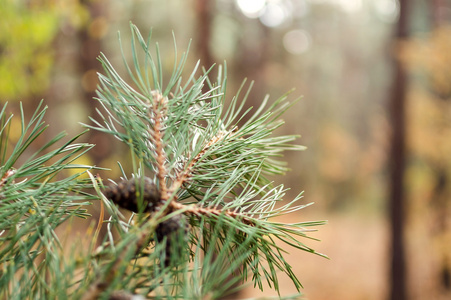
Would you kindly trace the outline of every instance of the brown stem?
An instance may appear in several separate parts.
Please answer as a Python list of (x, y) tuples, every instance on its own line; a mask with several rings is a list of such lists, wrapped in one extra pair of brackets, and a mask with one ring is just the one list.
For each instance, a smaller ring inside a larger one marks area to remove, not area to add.
[(16, 172), (15, 170), (9, 169), (11, 170), (7, 170), (3, 176), (0, 181), (0, 188), (2, 188), (6, 182), (8, 178), (9, 178), (15, 174)]
[(218, 217), (223, 214), (224, 214), (235, 219), (239, 219), (244, 223), (251, 226), (255, 226), (255, 222), (250, 218), (243, 214), (227, 210), (228, 211), (224, 211), (220, 209), (212, 208), (206, 208), (194, 205), (188, 206), (176, 202), (172, 202), (170, 207), (174, 210), (183, 209), (186, 213), (197, 216), (203, 215), (208, 216), (214, 216)]
[[(166, 185), (165, 180), (166, 180), (167, 172), (166, 167), (165, 169), (166, 156), (164, 152), (163, 138), (164, 134), (162, 130), (162, 118), (166, 115), (167, 105), (167, 98), (163, 97), (159, 92), (152, 93), (153, 99), (153, 103), (152, 108), (154, 116), (154, 126), (153, 131), (151, 131), (152, 140), (156, 148), (156, 158), (157, 166), (158, 170), (157, 177), (159, 181), (159, 187), (162, 199), (167, 200), (168, 194)], [(149, 117), (152, 118), (151, 111), (149, 111)]]

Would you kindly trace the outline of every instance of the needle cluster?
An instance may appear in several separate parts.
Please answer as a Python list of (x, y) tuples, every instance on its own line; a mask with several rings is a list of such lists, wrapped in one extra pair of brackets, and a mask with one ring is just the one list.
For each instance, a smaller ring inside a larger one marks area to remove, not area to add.
[[(6, 111), (5, 105), (0, 111), (0, 299), (219, 299), (240, 288), (248, 280), (261, 290), (266, 285), (280, 293), (279, 278), (281, 274), (290, 279), (299, 292), (302, 285), (285, 258), (287, 249), (322, 255), (304, 243), (313, 227), (324, 224), (320, 221), (287, 223), (281, 221), (286, 214), (296, 213), (310, 204), (301, 203), (302, 193), (291, 199), (286, 199), (287, 188), (269, 181), (268, 176), (285, 174), (287, 167), (280, 159), (285, 150), (304, 150), (294, 143), (296, 136), (273, 134), (284, 122), (279, 118), (290, 106), (286, 94), (271, 103), (267, 96), (256, 109), (244, 107), (252, 85), (245, 91), (245, 82), (232, 99), (226, 98), (226, 67), (219, 66), (216, 79), (211, 78), (210, 70), (199, 70), (199, 62), (189, 74), (184, 71), (187, 58), (186, 52), (177, 60), (177, 46), (172, 74), (165, 74), (158, 44), (151, 48), (150, 39), (145, 40), (135, 26), (131, 25), (131, 64), (124, 53), (125, 75), (120, 75), (103, 53), (99, 59), (104, 69), (97, 92), (97, 100), (101, 105), (98, 114), (87, 127), (113, 136), (130, 148), (130, 160), (124, 163), (132, 166), (132, 171), (126, 171), (119, 162), (123, 178), (105, 180), (89, 172), (97, 168), (76, 163), (93, 145), (75, 142), (81, 134), (63, 143), (63, 133), (43, 144), (39, 138), (47, 127), (43, 121), (45, 110), (41, 103), (27, 124), (22, 107), (18, 123)], [(90, 218), (88, 229), (81, 238), (69, 234), (75, 217)], [(84, 209), (93, 200), (100, 200), (99, 218), (95, 220)], [(11, 126), (14, 122), (21, 127), (15, 145), (10, 143)], [(61, 224), (67, 224), (67, 233), (56, 232)]]
[[(63, 141), (65, 134), (61, 133), (46, 143), (42, 143), (42, 136), (48, 126), (44, 123), (44, 117), (47, 107), (43, 107), (42, 100), (28, 123), (21, 104), (19, 117), (8, 113), (6, 103), (0, 111), (0, 282), (0, 299), (65, 299), (70, 286), (74, 285), (74, 277), (73, 262), (66, 262), (63, 253), (62, 244), (56, 232), (57, 227), (64, 223), (69, 223), (74, 217), (89, 218), (86, 207), (97, 197), (86, 192), (92, 185), (92, 180), (81, 175), (95, 168), (85, 165), (77, 164), (75, 160), (86, 153), (94, 145), (83, 143), (75, 143), (81, 134), (67, 141)], [(12, 132), (19, 135), (13, 144)]]
[[(298, 250), (319, 254), (302, 242), (302, 238), (308, 238), (309, 227), (324, 224), (320, 222), (281, 223), (274, 218), (297, 211), (311, 204), (299, 204), (302, 194), (289, 201), (284, 199), (287, 189), (282, 185), (275, 186), (266, 176), (283, 174), (288, 168), (278, 159), (284, 150), (301, 150), (305, 148), (292, 143), (296, 137), (290, 135), (274, 136), (273, 131), (283, 124), (280, 115), (292, 105), (286, 101), (288, 93), (270, 104), (267, 96), (256, 110), (244, 110), (244, 104), (251, 88), (243, 94), (244, 84), (226, 109), (226, 68), (219, 66), (215, 83), (209, 76), (209, 70), (200, 72), (197, 64), (186, 80), (181, 79), (187, 58), (186, 52), (176, 61), (168, 82), (164, 83), (163, 69), (158, 43), (153, 54), (149, 39), (145, 40), (135, 26), (131, 24), (132, 34), (131, 49), (133, 65), (128, 64), (124, 55), (126, 76), (120, 75), (104, 55), (99, 58), (105, 72), (99, 76), (98, 100), (104, 109), (99, 111), (100, 119), (92, 119), (94, 124), (89, 127), (114, 136), (130, 148), (136, 171), (133, 176), (137, 178), (151, 177), (158, 190), (160, 202), (147, 218), (132, 229), (146, 236), (154, 236), (155, 243), (150, 242), (150, 249), (140, 269), (153, 272), (154, 284), (140, 292), (148, 296), (178, 298), (181, 294), (198, 299), (191, 293), (220, 296), (228, 290), (230, 282), (251, 280), (262, 290), (264, 281), (279, 292), (278, 272), (286, 273), (299, 291), (301, 284), (284, 257), (281, 243), (287, 244)], [(181, 216), (187, 221), (189, 230), (182, 230), (179, 239), (162, 234), (161, 225), (178, 232)], [(189, 256), (179, 255), (180, 251), (159, 250), (163, 237), (167, 242), (166, 246), (185, 249)], [(177, 256), (178, 268), (169, 268), (168, 255)], [(105, 197), (107, 206), (113, 211), (114, 202), (120, 206), (124, 205), (110, 197)], [(142, 240), (137, 238), (138, 245), (133, 252), (134, 257), (141, 255)], [(166, 290), (163, 278), (171, 280), (171, 290)], [(196, 288), (184, 281), (202, 280)], [(149, 256), (155, 255), (156, 263), (149, 262)], [(138, 207), (138, 211), (145, 212), (149, 209)], [(149, 201), (141, 201), (145, 207)], [(193, 264), (198, 268), (187, 267)]]

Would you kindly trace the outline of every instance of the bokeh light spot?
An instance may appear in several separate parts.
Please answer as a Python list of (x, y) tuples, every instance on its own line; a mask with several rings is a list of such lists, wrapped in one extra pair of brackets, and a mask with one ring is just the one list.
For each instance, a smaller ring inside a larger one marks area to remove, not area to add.
[(261, 14), (265, 8), (266, 0), (236, 0), (236, 2), (239, 8), (244, 15), (249, 18), (258, 18)]
[(280, 25), (284, 22), (287, 17), (287, 14), (282, 6), (278, 4), (274, 3), (268, 3), (265, 8), (263, 13), (260, 17), (260, 21), (265, 25), (269, 27), (276, 27)]
[(394, 22), (397, 20), (399, 12), (399, 5), (397, 1), (398, 0), (379, 0), (374, 2), (374, 7), (378, 15), (382, 21), (390, 23)]
[(359, 11), (362, 7), (362, 0), (338, 0), (337, 2), (340, 6), (343, 11), (347, 13), (354, 13)]
[(296, 29), (297, 30), (292, 30), (286, 33), (283, 38), (283, 44), (285, 48), (289, 53), (294, 54), (301, 54), (306, 52), (310, 48), (311, 42), (311, 38), (308, 32), (304, 30)]

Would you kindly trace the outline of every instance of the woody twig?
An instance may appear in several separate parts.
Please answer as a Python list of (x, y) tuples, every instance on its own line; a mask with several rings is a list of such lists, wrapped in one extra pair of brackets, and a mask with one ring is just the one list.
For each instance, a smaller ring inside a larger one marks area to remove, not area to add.
[(159, 188), (162, 200), (167, 200), (168, 194), (166, 183), (167, 170), (165, 169), (166, 156), (164, 152), (164, 147), (163, 138), (164, 134), (162, 121), (165, 116), (167, 112), (167, 103), (168, 99), (155, 90), (152, 94), (153, 98), (152, 101), (152, 105), (148, 113), (150, 120), (154, 121), (153, 128), (150, 132), (152, 142), (155, 146), (157, 167), (157, 176), (159, 183)]

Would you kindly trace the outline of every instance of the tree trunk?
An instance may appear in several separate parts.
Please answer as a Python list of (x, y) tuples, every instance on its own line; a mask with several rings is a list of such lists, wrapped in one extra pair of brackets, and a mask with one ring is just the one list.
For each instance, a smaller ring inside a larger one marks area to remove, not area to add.
[(213, 57), (210, 46), (211, 37), (212, 17), (212, 6), (214, 3), (213, 1), (205, 0), (195, 0), (196, 18), (196, 29), (197, 33), (196, 40), (196, 49), (198, 53), (198, 57), (200, 57), (201, 63), (207, 70), (214, 64)]
[[(390, 166), (390, 188), (389, 193), (391, 228), (391, 241), (390, 296), (390, 300), (403, 300), (407, 298), (406, 291), (405, 260), (404, 237), (404, 187), (403, 187), (406, 152), (405, 139), (405, 111), (407, 74), (399, 60), (393, 57), (394, 70), (395, 74), (390, 102), (390, 112), (392, 132), (391, 141)], [(399, 0), (400, 7), (399, 18), (394, 37), (395, 42), (408, 37), (408, 0)]]
[[(102, 23), (108, 21), (103, 17), (105, 14), (105, 1), (94, 1), (82, 0), (81, 3), (86, 6), (90, 14), (90, 21), (87, 26), (78, 31), (78, 39), (80, 43), (80, 50), (77, 58), (82, 79), (83, 99), (89, 109), (89, 115), (95, 118), (98, 116), (96, 112), (97, 102), (93, 99), (96, 95), (96, 91), (98, 81), (97, 72), (101, 71), (101, 65), (97, 58), (101, 51)], [(111, 155), (112, 151), (111, 145), (112, 139), (101, 132), (95, 131), (90, 131), (88, 135), (88, 141), (97, 145), (89, 153), (95, 165), (100, 165), (103, 160)]]

